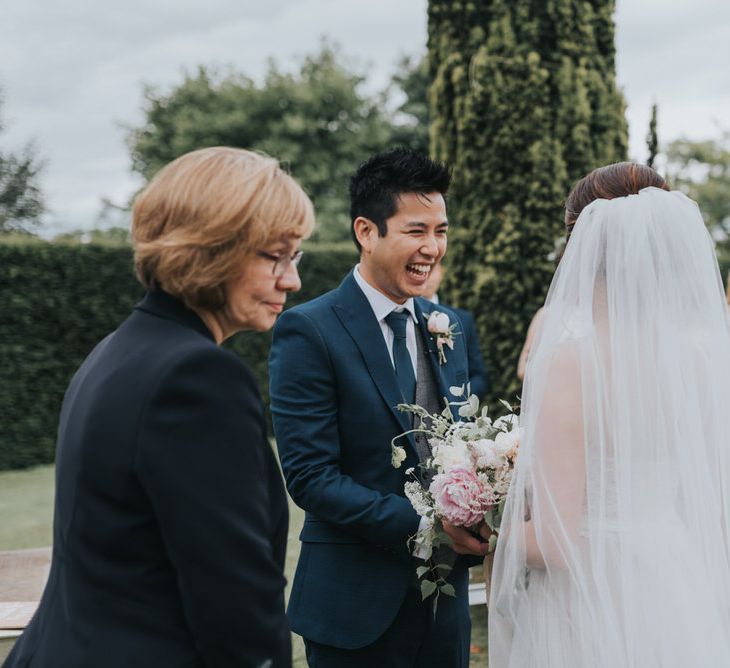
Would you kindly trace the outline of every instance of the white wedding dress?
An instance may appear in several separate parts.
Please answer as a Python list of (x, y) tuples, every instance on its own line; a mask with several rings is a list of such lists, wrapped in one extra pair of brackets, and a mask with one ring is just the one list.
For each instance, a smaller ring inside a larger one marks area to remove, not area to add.
[(711, 241), (695, 204), (681, 194), (649, 188), (627, 198), (595, 201), (581, 214), (548, 295), (545, 316), (529, 364), (523, 396), (523, 441), (500, 535), (492, 579), (489, 613), (490, 668), (684, 668), (730, 666), (730, 339), (723, 290)]

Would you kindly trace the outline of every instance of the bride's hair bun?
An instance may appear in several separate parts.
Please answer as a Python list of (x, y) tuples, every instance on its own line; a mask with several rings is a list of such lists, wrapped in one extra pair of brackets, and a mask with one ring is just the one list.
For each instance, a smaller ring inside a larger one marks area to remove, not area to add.
[(668, 191), (670, 190), (664, 178), (652, 168), (646, 165), (630, 162), (619, 162), (595, 169), (576, 183), (567, 198), (565, 205), (565, 215), (566, 235), (568, 240), (575, 224), (582, 210), (595, 199), (611, 199), (636, 194), (641, 190), (648, 187), (657, 187)]

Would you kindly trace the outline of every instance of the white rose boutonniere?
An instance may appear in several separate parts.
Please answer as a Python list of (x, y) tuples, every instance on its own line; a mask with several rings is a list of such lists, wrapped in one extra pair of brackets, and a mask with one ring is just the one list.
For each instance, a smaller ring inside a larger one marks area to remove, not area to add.
[(443, 346), (446, 346), (453, 351), (454, 348), (454, 337), (457, 324), (450, 324), (449, 316), (445, 312), (433, 311), (428, 317), (427, 326), (429, 333), (434, 337), (437, 347), (439, 355), (439, 363), (443, 364), (447, 361)]

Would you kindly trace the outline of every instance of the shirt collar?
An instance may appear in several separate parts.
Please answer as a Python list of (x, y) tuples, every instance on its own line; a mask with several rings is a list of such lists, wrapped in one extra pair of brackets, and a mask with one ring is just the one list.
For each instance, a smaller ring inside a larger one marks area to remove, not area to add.
[(394, 311), (406, 310), (411, 316), (414, 322), (417, 322), (415, 311), (414, 299), (410, 298), (403, 304), (399, 304), (393, 301), (371, 285), (363, 278), (359, 270), (359, 264), (355, 266), (353, 274), (356, 282), (362, 291), (369, 303), (378, 322), (382, 322), (387, 315)]

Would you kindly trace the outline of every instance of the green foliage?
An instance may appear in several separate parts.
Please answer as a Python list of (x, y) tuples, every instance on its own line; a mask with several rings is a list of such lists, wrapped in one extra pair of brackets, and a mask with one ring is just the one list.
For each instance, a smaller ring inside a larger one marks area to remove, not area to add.
[(556, 239), (562, 235), (562, 203), (572, 183), (596, 166), (626, 158), (627, 138), (623, 98), (615, 86), (612, 1), (576, 3), (565, 0), (537, 3), (527, 0), (478, 2), (433, 0), (429, 2), (429, 68), (432, 79), (429, 95), (432, 122), (430, 132), (432, 155), (453, 165), (454, 177), (449, 203), (451, 227), (444, 294), (449, 302), (473, 310), (496, 397), (513, 398), (520, 389), (514, 369), (530, 318), (543, 301), (554, 269), (551, 261)]
[(130, 250), (126, 248), (108, 248), (41, 243), (26, 245), (0, 245), (0, 302), (4, 316), (0, 325), (0, 382), (3, 419), (0, 423), (0, 469), (19, 468), (52, 461), (57, 419), (64, 391), (75, 369), (98, 341), (121, 322), (142, 293), (133, 276)]
[[(27, 244), (0, 244), (0, 304), (3, 314), (0, 324), (0, 411), (0, 469), (21, 468), (52, 461), (59, 410), (65, 390), (74, 372), (96, 343), (113, 330), (124, 320), (143, 293), (133, 274), (131, 249), (127, 246), (34, 242)], [(308, 248), (300, 267), (304, 289), (290, 300), (293, 304), (309, 299), (336, 286), (354, 263), (356, 256), (352, 244)], [(267, 363), (270, 334), (243, 334), (226, 343), (251, 366), (267, 399)]]
[(658, 105), (654, 102), (652, 105), (648, 132), (647, 135), (646, 140), (648, 152), (647, 165), (653, 168), (658, 151), (657, 119), (658, 109)]
[(4, 245), (20, 245), (22, 246), (36, 244), (43, 244), (47, 242), (44, 239), (33, 234), (25, 230), (13, 230), (2, 234), (0, 238), (0, 243)]
[[(54, 466), (42, 466), (20, 471), (0, 471), (0, 506), (3, 512), (3, 520), (0, 524), (0, 551), (34, 548), (52, 545), (53, 502), (54, 492)], [(0, 661), (3, 656), (3, 647), (0, 641)]]
[(123, 227), (110, 227), (108, 228), (94, 228), (87, 230), (76, 230), (62, 233), (54, 237), (53, 241), (57, 243), (74, 244), (86, 244), (90, 243), (94, 244), (116, 246), (131, 244), (131, 233), (129, 228)]
[(694, 141), (679, 139), (672, 142), (666, 147), (667, 177), (671, 186), (681, 190), (698, 203), (706, 223), (717, 243), (718, 256), (723, 276), (727, 276), (730, 266), (730, 132), (724, 132), (715, 140)]
[[(324, 43), (317, 54), (306, 56), (295, 73), (283, 72), (272, 59), (262, 85), (235, 71), (223, 73), (202, 67), (167, 94), (148, 87), (145, 92), (145, 125), (130, 131), (128, 142), (131, 149), (134, 169), (149, 179), (163, 166), (183, 153), (206, 146), (223, 145), (261, 150), (277, 158), (303, 186), (315, 203), (318, 221), (316, 239), (322, 241), (343, 241), (349, 238), (347, 178), (365, 158), (395, 142), (416, 145), (422, 144), (423, 128), (413, 121), (413, 114), (422, 112), (406, 91), (406, 102), (394, 113), (389, 112), (385, 94), (369, 95), (362, 90), (365, 77), (353, 69), (338, 48)], [(416, 95), (425, 96), (425, 87), (419, 88), (419, 70), (405, 60), (399, 81)]]
[(725, 133), (717, 140), (692, 141), (684, 139), (675, 140), (668, 145), (666, 150), (667, 166), (667, 175), (673, 187), (680, 189), (698, 202), (709, 228), (714, 232), (730, 236), (730, 133)]
[(402, 123), (393, 125), (391, 143), (408, 146), (425, 154), (429, 153), (429, 134), (430, 114), (428, 98), (428, 91), (430, 80), (427, 61), (425, 57), (418, 59), (406, 56), (401, 59), (398, 70), (392, 79), (392, 87), (397, 95), (399, 91), (404, 97), (402, 103), (396, 109), (396, 119)]
[(44, 201), (37, 180), (41, 165), (37, 161), (31, 148), (26, 148), (22, 154), (17, 156), (7, 153), (0, 153), (0, 233), (6, 233), (17, 230), (27, 230), (36, 226), (44, 209)]
[(42, 165), (37, 159), (32, 145), (28, 145), (21, 153), (17, 155), (7, 152), (0, 152), (0, 234), (4, 235), (10, 233), (27, 232), (37, 225), (40, 217), (44, 210), (44, 199), (37, 181)]
[(44, 210), (44, 199), (37, 181), (42, 165), (37, 159), (33, 148), (30, 144), (18, 155), (7, 152), (0, 152), (0, 235), (15, 233), (27, 233), (39, 223), (39, 219)]

